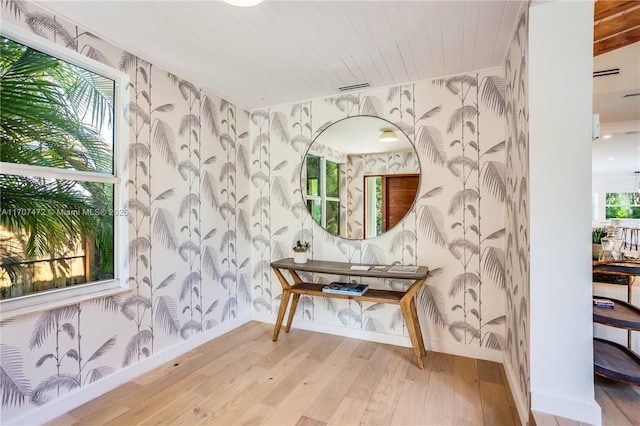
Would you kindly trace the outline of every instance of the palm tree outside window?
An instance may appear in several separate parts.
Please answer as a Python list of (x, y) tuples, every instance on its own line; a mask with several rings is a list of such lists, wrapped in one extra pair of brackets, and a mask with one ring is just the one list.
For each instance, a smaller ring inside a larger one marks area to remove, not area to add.
[(81, 57), (82, 67), (60, 57), (74, 54), (49, 53), (46, 40), (33, 43), (19, 41), (21, 33), (2, 28), (0, 64), (0, 100), (2, 107), (0, 119), (0, 279), (0, 297), (3, 301), (37, 293), (84, 284), (117, 281), (119, 275), (116, 245), (122, 243), (116, 235), (126, 224), (127, 211), (122, 201), (121, 178), (123, 167), (119, 158), (122, 131), (114, 131), (122, 125), (115, 104), (120, 108), (122, 93), (118, 91), (119, 79), (94, 70), (90, 60)]

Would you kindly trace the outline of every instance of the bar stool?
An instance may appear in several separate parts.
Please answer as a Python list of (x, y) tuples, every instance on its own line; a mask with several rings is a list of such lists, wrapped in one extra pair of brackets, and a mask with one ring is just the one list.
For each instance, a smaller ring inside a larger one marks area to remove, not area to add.
[(624, 241), (623, 245), (623, 249), (633, 250), (637, 251), (640, 243), (639, 238), (640, 240), (640, 228), (629, 228), (623, 227), (625, 228), (621, 228), (621, 232), (620, 237)]

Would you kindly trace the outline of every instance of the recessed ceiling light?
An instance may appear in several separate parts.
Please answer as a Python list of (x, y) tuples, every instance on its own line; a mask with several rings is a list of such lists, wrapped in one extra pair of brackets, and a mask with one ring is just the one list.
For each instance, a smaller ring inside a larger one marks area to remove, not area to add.
[(614, 157), (609, 157), (608, 160), (610, 161), (614, 160)]
[(607, 139), (611, 138), (611, 135), (605, 135), (604, 134), (603, 139)]
[(235, 6), (242, 7), (247, 7), (254, 6), (262, 2), (264, 0), (223, 0), (224, 2)]

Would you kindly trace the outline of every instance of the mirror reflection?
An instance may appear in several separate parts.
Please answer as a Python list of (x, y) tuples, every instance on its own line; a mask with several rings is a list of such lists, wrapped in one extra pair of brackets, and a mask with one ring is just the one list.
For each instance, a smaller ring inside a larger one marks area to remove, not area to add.
[(332, 124), (318, 135), (308, 149), (302, 169), (302, 192), (307, 209), (315, 221), (332, 234), (350, 239), (371, 238), (382, 234), (400, 222), (412, 206), (418, 190), (420, 169), (418, 158), (412, 143), (402, 131), (391, 123), (378, 117), (356, 116), (344, 119)]

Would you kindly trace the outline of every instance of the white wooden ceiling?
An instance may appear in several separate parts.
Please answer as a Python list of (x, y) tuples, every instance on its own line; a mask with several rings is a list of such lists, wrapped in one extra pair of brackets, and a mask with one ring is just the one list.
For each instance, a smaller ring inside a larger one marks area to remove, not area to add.
[[(392, 124), (382, 119), (375, 117), (359, 116), (348, 118), (333, 124), (325, 129), (315, 140), (315, 141), (336, 151), (346, 154), (364, 154), (398, 152), (414, 151), (413, 145), (402, 131)], [(379, 138), (383, 130), (387, 129), (392, 130), (398, 136), (398, 140), (394, 142), (381, 142)]]
[[(520, 1), (267, 1), (252, 8), (238, 8), (219, 1), (102, 1), (98, 0), (68, 1), (39, 1), (41, 6), (90, 30), (97, 35), (165, 69), (208, 89), (245, 109), (252, 109), (337, 94), (339, 87), (362, 83), (380, 87), (481, 69), (502, 66), (509, 40), (521, 5)], [(608, 123), (625, 123), (624, 131), (612, 132), (612, 138), (594, 141), (594, 173), (640, 170), (640, 133), (635, 133), (640, 122), (640, 97), (621, 98), (625, 94), (640, 90), (640, 42), (596, 57), (594, 70), (621, 67), (619, 76), (594, 79), (594, 113), (600, 113), (604, 135)]]
[(42, 1), (40, 5), (69, 20), (89, 29), (95, 34), (165, 69), (208, 89), (243, 108), (250, 109), (337, 94), (339, 87), (362, 83), (379, 87), (482, 69), (501, 66), (521, 5), (520, 1), (267, 1), (257, 6), (248, 8), (235, 7), (219, 1)]

